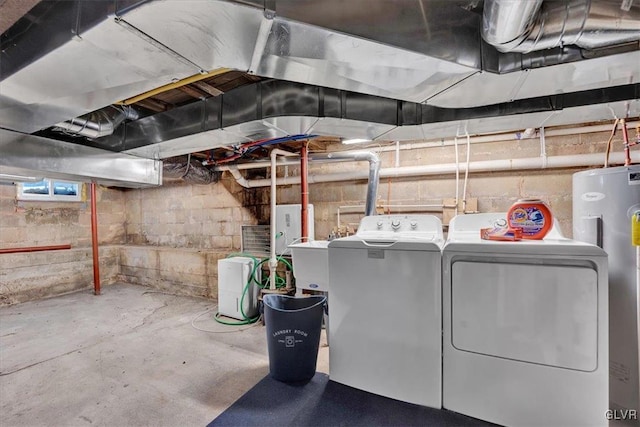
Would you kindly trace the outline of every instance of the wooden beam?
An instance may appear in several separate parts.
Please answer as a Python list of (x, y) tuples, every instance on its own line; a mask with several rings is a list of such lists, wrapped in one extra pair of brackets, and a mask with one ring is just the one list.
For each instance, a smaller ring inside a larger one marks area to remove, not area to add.
[(194, 98), (199, 99), (201, 100), (207, 98), (206, 94), (190, 85), (187, 85), (176, 88), (179, 90)]
[(150, 98), (145, 98), (147, 99), (139, 100), (136, 104), (144, 108), (148, 109), (152, 111), (159, 112), (167, 111), (169, 108), (167, 104), (161, 101)]
[(212, 96), (218, 96), (224, 93), (224, 92), (212, 86), (205, 82), (201, 81), (197, 82), (191, 83), (199, 89), (207, 93)]

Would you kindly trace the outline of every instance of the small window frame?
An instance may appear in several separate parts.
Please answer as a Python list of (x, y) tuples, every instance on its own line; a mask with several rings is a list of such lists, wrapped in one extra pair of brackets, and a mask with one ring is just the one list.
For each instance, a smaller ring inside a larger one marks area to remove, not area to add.
[[(83, 183), (74, 181), (45, 178), (41, 182), (46, 183), (48, 191), (48, 194), (42, 194), (25, 192), (25, 185), (34, 184), (38, 183), (19, 183), (17, 186), (17, 199), (23, 201), (40, 201), (63, 202), (82, 202)], [(55, 194), (56, 184), (67, 184), (76, 186), (76, 194), (71, 195), (65, 194)]]

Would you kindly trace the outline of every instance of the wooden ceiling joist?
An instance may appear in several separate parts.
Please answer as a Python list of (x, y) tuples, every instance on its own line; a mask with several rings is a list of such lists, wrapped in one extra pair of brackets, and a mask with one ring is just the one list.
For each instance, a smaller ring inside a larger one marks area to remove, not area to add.
[(196, 88), (191, 85), (185, 85), (177, 88), (179, 90), (194, 98), (199, 99), (204, 99), (208, 96), (207, 95), (206, 93)]
[(212, 96), (218, 96), (224, 93), (224, 92), (216, 88), (205, 82), (201, 81), (197, 82), (194, 82), (192, 85)]

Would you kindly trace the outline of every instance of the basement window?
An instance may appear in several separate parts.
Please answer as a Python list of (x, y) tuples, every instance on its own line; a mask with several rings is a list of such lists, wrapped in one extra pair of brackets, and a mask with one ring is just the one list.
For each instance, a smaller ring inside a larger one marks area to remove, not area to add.
[(42, 181), (36, 182), (26, 182), (18, 184), (17, 189), (17, 200), (52, 201), (66, 201), (75, 202), (82, 201), (82, 184), (78, 182), (68, 181), (64, 181), (49, 179), (43, 179)]

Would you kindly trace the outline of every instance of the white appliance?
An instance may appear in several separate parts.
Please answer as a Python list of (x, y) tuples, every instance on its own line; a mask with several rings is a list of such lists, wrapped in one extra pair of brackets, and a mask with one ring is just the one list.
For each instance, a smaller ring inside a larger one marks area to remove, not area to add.
[[(246, 318), (251, 318), (257, 316), (257, 304), (259, 292), (259, 288), (255, 283), (251, 282), (245, 294), (244, 292), (245, 288), (251, 279), (251, 274), (254, 268), (255, 262), (253, 258), (247, 257), (232, 257), (218, 260), (218, 313), (221, 315), (241, 320), (245, 320), (241, 308), (241, 303)], [(254, 274), (256, 280), (260, 280), (260, 272), (258, 268)]]
[(608, 394), (608, 288), (606, 252), (596, 246), (564, 238), (555, 230), (545, 240), (509, 242), (480, 240), (480, 228), (490, 227), (506, 218), (506, 212), (457, 216), (450, 222), (448, 239), (443, 250), (443, 408), (507, 426), (578, 426), (607, 424)]
[[(613, 416), (635, 422), (636, 427), (640, 425), (640, 327), (640, 279), (636, 269), (640, 261), (640, 249), (631, 245), (631, 221), (634, 214), (640, 211), (640, 165), (626, 167), (616, 167), (583, 171), (573, 175), (573, 231), (575, 239), (596, 244), (604, 249), (609, 256), (609, 303), (610, 311), (609, 322), (610, 392), (611, 409), (618, 411)], [(635, 420), (630, 416), (625, 414), (635, 414)]]
[(328, 268), (328, 247), (329, 241), (321, 240), (313, 240), (311, 241), (289, 245), (291, 251), (293, 272), (295, 277), (297, 291), (302, 289), (327, 292), (328, 290)]
[(355, 235), (331, 241), (329, 245), (329, 309), (331, 345), (330, 352), (330, 379), (334, 381), (372, 393), (415, 404), (441, 408), (441, 250), (443, 238), (441, 221), (433, 215), (385, 215), (364, 217)]
[[(301, 237), (301, 204), (289, 204), (285, 205), (276, 205), (276, 254), (284, 254), (289, 245), (299, 241)], [(307, 219), (308, 235), (312, 240), (315, 234), (314, 225), (314, 208), (312, 204), (308, 204)]]

